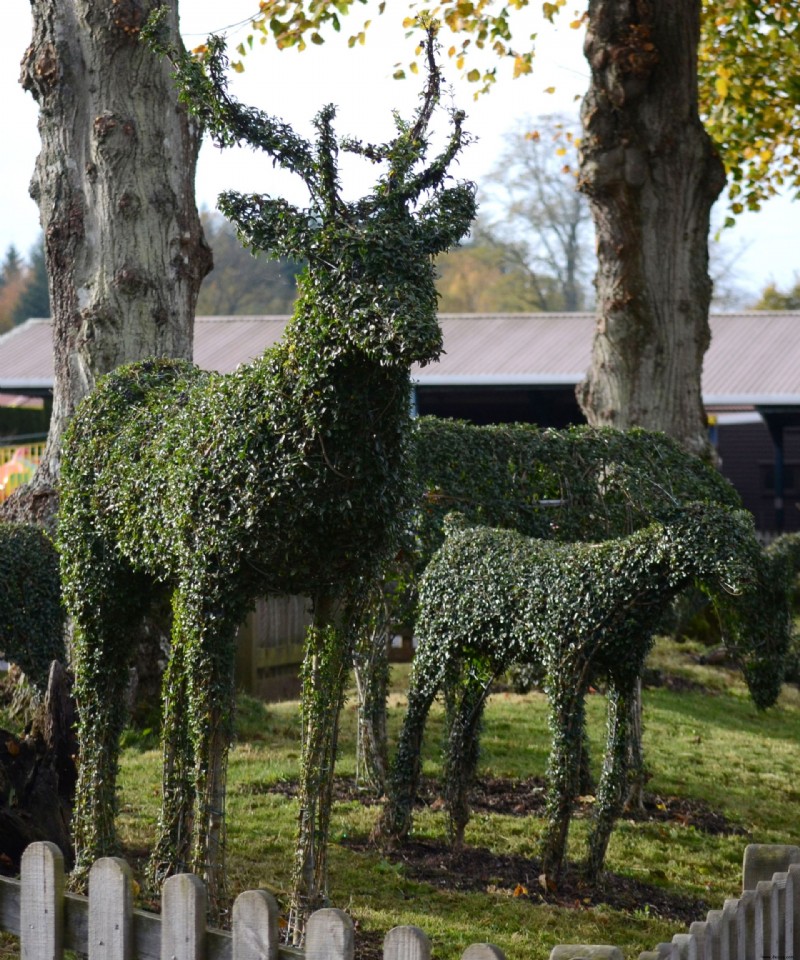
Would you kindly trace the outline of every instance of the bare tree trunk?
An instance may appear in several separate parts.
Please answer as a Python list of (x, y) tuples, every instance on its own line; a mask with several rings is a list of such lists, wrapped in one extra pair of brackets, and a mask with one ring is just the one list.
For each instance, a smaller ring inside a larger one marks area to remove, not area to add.
[[(31, 0), (35, 34), (23, 58), (21, 82), (40, 104), (39, 127), (42, 143), (30, 189), (39, 207), (44, 236), (53, 318), (55, 373), (53, 413), (45, 456), (32, 482), (8, 506), (6, 516), (43, 522), (54, 513), (62, 434), (78, 402), (92, 389), (98, 377), (119, 365), (151, 355), (191, 357), (194, 308), (199, 287), (212, 262), (194, 203), (194, 173), (200, 137), (197, 127), (178, 104), (167, 63), (159, 60), (139, 39), (140, 29), (157, 0)], [(178, 43), (177, 0), (169, 0), (171, 30)]]
[(596, 279), (597, 321), (590, 371), (576, 393), (589, 423), (663, 430), (696, 454), (710, 456), (701, 397), (702, 361), (711, 337), (707, 320), (712, 287), (708, 274), (709, 211), (725, 183), (722, 164), (700, 121), (697, 106), (697, 56), (701, 0), (590, 0), (585, 52), (591, 68), (591, 84), (582, 108), (583, 132), (580, 187), (589, 198), (596, 228), (599, 265)]

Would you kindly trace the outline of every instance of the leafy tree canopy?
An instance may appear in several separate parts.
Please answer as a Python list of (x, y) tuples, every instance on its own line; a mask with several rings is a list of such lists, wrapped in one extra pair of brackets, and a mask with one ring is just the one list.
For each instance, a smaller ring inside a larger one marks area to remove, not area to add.
[(775, 311), (788, 310), (800, 310), (800, 276), (796, 276), (793, 285), (785, 290), (780, 289), (775, 283), (771, 283), (764, 288), (759, 299), (754, 305), (755, 309)]
[[(731, 214), (758, 209), (763, 201), (786, 187), (800, 193), (800, 82), (797, 78), (800, 55), (800, 0), (703, 0), (703, 29), (699, 55), (701, 112), (720, 151), (730, 178), (729, 197)], [(532, 6), (528, 0), (515, 0), (503, 5), (486, 0), (443, 0), (434, 7), (411, 5), (407, 8), (420, 19), (438, 17), (452, 36), (452, 42), (444, 44), (448, 55), (480, 93), (489, 89), (497, 76), (495, 57), (508, 63), (514, 78), (532, 72), (536, 34), (526, 32), (520, 12)], [(271, 36), (279, 48), (298, 47), (323, 43), (326, 29), (340, 31), (342, 17), (355, 9), (357, 3), (371, 6), (381, 15), (386, 7), (385, 0), (373, 5), (369, 0), (259, 0), (260, 12), (252, 22), (252, 32), (237, 49), (242, 57), (257, 38), (263, 43)], [(541, 3), (544, 16), (551, 21), (566, 4), (566, 0)], [(364, 43), (370, 20), (366, 20), (361, 29), (349, 37), (349, 44)], [(582, 27), (586, 13), (570, 22), (575, 29)], [(404, 18), (404, 27), (414, 27), (414, 15)], [(492, 57), (487, 66), (480, 55), (487, 51)], [(406, 71), (399, 68), (394, 76), (403, 77)], [(413, 73), (418, 69), (416, 61), (409, 66)]]

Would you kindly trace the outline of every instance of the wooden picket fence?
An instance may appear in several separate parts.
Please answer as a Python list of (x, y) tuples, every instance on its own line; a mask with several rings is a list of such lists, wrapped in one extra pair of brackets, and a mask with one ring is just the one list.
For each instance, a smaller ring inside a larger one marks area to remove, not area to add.
[[(186, 874), (170, 877), (163, 886), (160, 916), (133, 908), (133, 881), (130, 869), (123, 860), (107, 857), (96, 862), (90, 871), (88, 897), (65, 893), (63, 856), (57, 846), (48, 842), (33, 843), (23, 854), (20, 881), (0, 877), (0, 929), (19, 936), (22, 960), (62, 960), (65, 948), (94, 960), (288, 960), (352, 960), (354, 953), (354, 931), (351, 919), (339, 909), (322, 909), (309, 918), (303, 950), (279, 944), (278, 909), (274, 896), (265, 891), (247, 891), (235, 899), (231, 932), (206, 928), (206, 890), (198, 877)], [(423, 931), (410, 925), (391, 929), (384, 940), (383, 960), (430, 960), (431, 944)], [(475, 944), (465, 951), (461, 960), (505, 960), (502, 951), (489, 944)]]
[[(726, 900), (722, 910), (710, 910), (705, 921), (691, 923), (688, 932), (674, 936), (671, 942), (658, 944), (654, 950), (641, 953), (638, 960), (793, 960), (800, 957), (800, 847), (787, 845), (768, 845), (752, 844), (747, 847), (744, 854), (742, 892), (738, 899)], [(562, 956), (552, 960), (565, 960)]]
[[(279, 944), (278, 909), (275, 899), (267, 891), (246, 891), (234, 902), (231, 932), (206, 928), (206, 893), (200, 878), (187, 874), (171, 877), (163, 886), (161, 915), (133, 909), (133, 880), (129, 866), (118, 858), (103, 858), (90, 871), (88, 897), (65, 893), (63, 856), (53, 843), (32, 843), (24, 853), (20, 880), (0, 878), (0, 929), (19, 936), (22, 960), (62, 960), (65, 948), (94, 960), (337, 960), (353, 960), (354, 932), (351, 919), (339, 909), (318, 910), (309, 920), (303, 950)], [(690, 924), (689, 931), (638, 955), (643, 960), (800, 960), (800, 847), (784, 845), (748, 845), (744, 855), (743, 892), (738, 899), (726, 900), (722, 909), (709, 911), (706, 920)], [(431, 960), (431, 943), (418, 927), (400, 926), (389, 931), (384, 940), (383, 960)], [(617, 946), (568, 944), (554, 947), (549, 960), (624, 960)], [(464, 952), (461, 960), (505, 960), (502, 950), (488, 943), (475, 943)]]

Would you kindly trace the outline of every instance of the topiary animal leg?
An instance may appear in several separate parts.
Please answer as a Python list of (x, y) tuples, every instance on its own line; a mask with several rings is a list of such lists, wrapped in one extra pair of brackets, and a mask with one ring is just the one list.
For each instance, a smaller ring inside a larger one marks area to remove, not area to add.
[(481, 723), (491, 680), (476, 674), (467, 667), (461, 686), (461, 696), (451, 716), (443, 775), (444, 781), (444, 796), (448, 812), (450, 839), (455, 848), (463, 847), (464, 833), (470, 814), (468, 799), (468, 792), (473, 780), (479, 757), (479, 740)]
[[(92, 565), (83, 570), (80, 593), (66, 591), (67, 606), (73, 622), (72, 665), (75, 676), (74, 692), (79, 714), (80, 757), (73, 825), (76, 877), (82, 877), (97, 858), (117, 853), (115, 822), (117, 807), (116, 783), (118, 770), (119, 741), (126, 718), (126, 691), (136, 638), (135, 629), (142, 611), (134, 574), (106, 558), (100, 563), (95, 556)], [(95, 551), (102, 552), (103, 546), (95, 544)]]
[(548, 794), (546, 811), (547, 823), (542, 841), (543, 872), (548, 876), (558, 876), (561, 871), (566, 853), (569, 825), (575, 800), (578, 792), (580, 753), (584, 735), (585, 721), (584, 686), (580, 683), (581, 671), (563, 669), (562, 663), (560, 671), (549, 671), (546, 688), (550, 704), (550, 720), (552, 743), (548, 766)]
[(188, 722), (188, 697), (184, 647), (176, 633), (173, 620), (172, 651), (162, 680), (162, 803), (156, 841), (150, 860), (149, 879), (154, 891), (159, 890), (168, 876), (189, 870), (195, 806), (194, 757)]
[(296, 851), (289, 934), (293, 942), (301, 941), (306, 920), (310, 913), (324, 906), (327, 899), (327, 840), (332, 802), (334, 766), (337, 748), (339, 719), (347, 676), (352, 663), (354, 636), (353, 619), (343, 615), (344, 626), (340, 625), (332, 597), (316, 600), (314, 623), (308, 630), (303, 670), (302, 713), (303, 731), (299, 801), (299, 830)]
[(631, 705), (634, 690), (628, 686), (620, 687), (610, 681), (608, 692), (608, 737), (602, 772), (598, 788), (593, 825), (589, 840), (589, 848), (585, 869), (588, 878), (593, 881), (598, 878), (602, 869), (610, 836), (615, 822), (621, 812), (624, 802), (627, 783), (628, 759), (628, 740), (630, 733)]
[(200, 572), (191, 583), (177, 590), (173, 596), (173, 645), (172, 658), (165, 682), (164, 754), (168, 761), (165, 773), (159, 836), (151, 866), (151, 874), (164, 876), (187, 866), (205, 879), (211, 916), (218, 914), (225, 897), (225, 841), (224, 828), (225, 796), (228, 752), (233, 732), (235, 634), (248, 605), (241, 595), (223, 596), (213, 578)]
[(437, 658), (428, 653), (436, 644), (427, 644), (417, 650), (412, 670), (407, 709), (392, 768), (389, 784), (389, 796), (374, 834), (374, 838), (394, 843), (404, 842), (410, 832), (413, 820), (413, 805), (420, 779), (422, 762), (421, 751), (426, 720), (432, 703), (443, 682), (443, 671)]

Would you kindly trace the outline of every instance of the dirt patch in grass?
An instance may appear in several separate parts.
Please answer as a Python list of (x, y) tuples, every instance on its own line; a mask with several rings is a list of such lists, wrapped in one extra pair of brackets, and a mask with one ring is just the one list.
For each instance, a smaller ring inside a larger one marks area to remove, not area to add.
[[(642, 809), (627, 809), (623, 815), (625, 819), (641, 822), (651, 821), (677, 824), (693, 828), (710, 835), (746, 835), (747, 831), (740, 826), (732, 823), (720, 812), (715, 810), (702, 800), (673, 796), (664, 796), (646, 793)], [(474, 787), (471, 793), (471, 806), (473, 811), (512, 815), (544, 816), (546, 785), (542, 778), (534, 778), (518, 781), (501, 778), (486, 778)], [(594, 798), (579, 798), (576, 816), (590, 816)]]
[[(516, 897), (533, 903), (586, 911), (602, 904), (619, 911), (649, 915), (685, 925), (704, 916), (709, 907), (701, 900), (615, 873), (605, 873), (600, 884), (587, 885), (577, 866), (570, 865), (556, 884), (542, 880), (540, 862), (519, 855), (495, 853), (485, 848), (467, 847), (459, 851), (432, 840), (413, 840), (396, 849), (382, 853), (390, 862), (401, 864), (407, 877), (438, 889), (485, 893), (494, 896)], [(470, 793), (472, 813), (543, 817), (547, 788), (542, 778), (515, 779), (483, 776)], [(725, 834), (746, 835), (746, 831), (701, 800), (647, 793), (643, 810), (627, 811), (624, 819), (676, 824), (714, 835)], [(357, 802), (372, 807), (381, 802), (370, 792), (359, 788), (353, 777), (335, 777), (334, 798), (336, 802)], [(356, 960), (381, 960), (383, 934), (359, 928), (356, 917)], [(294, 798), (298, 782), (289, 780), (280, 782), (254, 781), (239, 784), (236, 789), (243, 794), (276, 794)], [(442, 806), (440, 781), (424, 777), (418, 790), (417, 805), (437, 809)], [(341, 841), (350, 851), (374, 854), (376, 848), (364, 839), (350, 838)], [(591, 817), (593, 797), (581, 798), (575, 813), (579, 817)]]
[[(673, 823), (693, 828), (710, 835), (747, 835), (747, 831), (740, 826), (732, 823), (720, 812), (715, 810), (702, 800), (673, 796), (663, 796), (649, 793), (645, 795), (643, 808), (627, 810), (624, 814), (625, 819), (643, 822)], [(522, 780), (498, 777), (483, 777), (470, 791), (470, 803), (473, 813), (490, 813), (509, 816), (544, 816), (547, 785), (542, 778), (533, 777)], [(371, 793), (360, 788), (352, 777), (336, 777), (334, 787), (334, 800), (338, 802), (358, 801), (368, 807), (382, 802)], [(275, 783), (256, 781), (238, 785), (238, 791), (247, 794), (273, 793), (294, 798), (297, 788), (297, 781), (282, 781)], [(417, 795), (417, 805), (437, 809), (442, 807), (440, 783), (432, 778), (422, 778)], [(580, 798), (574, 814), (578, 817), (590, 817), (593, 803), (593, 797)]]
[[(595, 885), (586, 883), (577, 866), (569, 865), (558, 882), (544, 879), (538, 860), (515, 855), (498, 854), (483, 848), (466, 847), (457, 851), (431, 840), (411, 840), (395, 850), (383, 852), (391, 862), (403, 864), (407, 877), (444, 889), (498, 894), (569, 909), (586, 910), (601, 904), (629, 913), (638, 911), (686, 925), (706, 914), (708, 908), (703, 900), (669, 891), (625, 876), (609, 872), (605, 873), (601, 882)], [(346, 840), (342, 843), (351, 850), (367, 852), (374, 849), (366, 841)]]

